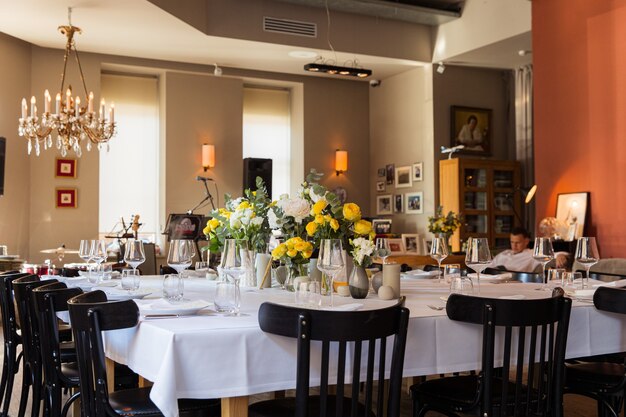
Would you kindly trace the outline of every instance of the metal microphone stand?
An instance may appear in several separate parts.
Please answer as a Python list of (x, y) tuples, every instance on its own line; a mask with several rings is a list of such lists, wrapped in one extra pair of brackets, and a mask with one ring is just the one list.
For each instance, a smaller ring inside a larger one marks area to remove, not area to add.
[(194, 210), (201, 206), (209, 199), (213, 210), (216, 208), (214, 202), (213, 197), (209, 190), (206, 180), (203, 180), (204, 188), (205, 186), (206, 195), (200, 202), (191, 209), (187, 211), (187, 214), (192, 214)]

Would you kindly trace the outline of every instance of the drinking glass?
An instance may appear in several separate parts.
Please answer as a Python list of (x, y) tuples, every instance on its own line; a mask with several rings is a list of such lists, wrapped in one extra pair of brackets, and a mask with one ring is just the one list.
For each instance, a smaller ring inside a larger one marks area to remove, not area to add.
[(89, 264), (91, 259), (91, 247), (93, 243), (93, 240), (84, 239), (86, 240), (80, 240), (79, 253), (79, 257), (87, 264), (88, 274), (91, 275), (91, 269)]
[(465, 258), (466, 265), (477, 273), (477, 280), (478, 292), (480, 292), (480, 274), (484, 269), (488, 267), (492, 260), (491, 254), (487, 238), (469, 238), (467, 247), (466, 260)]
[(178, 302), (183, 300), (184, 288), (184, 281), (180, 274), (168, 274), (164, 276), (163, 287), (163, 298), (171, 302)]
[(583, 276), (581, 272), (567, 272), (563, 275), (565, 275), (565, 289), (576, 290), (579, 283), (580, 283), (580, 287), (577, 289), (581, 289), (585, 287), (585, 284)]
[[(221, 280), (216, 283), (216, 289), (214, 301), (215, 307), (217, 312), (222, 313), (230, 313), (233, 311), (235, 304), (235, 287), (234, 283), (228, 280)], [(221, 270), (221, 267), (218, 268)]]
[(296, 285), (295, 292), (295, 303), (298, 305), (302, 305), (306, 307), (319, 307), (321, 304), (321, 287), (320, 282), (316, 281), (310, 281), (308, 282), (300, 282)]
[(588, 282), (590, 274), (590, 268), (599, 261), (600, 257), (598, 251), (595, 237), (580, 237), (577, 241), (577, 245), (575, 255), (575, 260), (584, 266), (586, 270), (586, 277)]
[(565, 274), (566, 270), (562, 268), (550, 268), (548, 270), (548, 274), (547, 278), (549, 287), (555, 287), (559, 286), (564, 287), (565, 283)]
[(441, 283), (442, 278), (441, 263), (449, 254), (447, 243), (447, 238), (437, 237), (433, 239), (431, 248), (430, 255), (433, 259), (437, 261), (439, 270), (438, 279), (438, 283)]
[(547, 283), (546, 270), (546, 266), (549, 262), (555, 258), (553, 247), (550, 238), (537, 237), (534, 242), (533, 258), (542, 264), (542, 278), (544, 283)]
[(272, 274), (272, 278), (279, 284), (281, 289), (285, 291), (285, 285), (289, 271), (284, 260), (280, 259), (281, 260), (276, 260), (272, 261), (272, 268), (271, 272)]
[(144, 263), (146, 259), (144, 250), (143, 241), (133, 239), (129, 239), (126, 244), (125, 248), (124, 261), (133, 268), (134, 271), (137, 271), (137, 268), (140, 264)]
[(139, 272), (135, 269), (123, 269), (121, 276), (121, 288), (127, 290), (128, 294), (139, 289), (140, 285), (140, 277)]
[(323, 239), (320, 243), (319, 257), (317, 265), (318, 269), (328, 276), (330, 279), (330, 283), (328, 291), (330, 291), (330, 307), (334, 306), (333, 301), (333, 287), (334, 279), (339, 272), (341, 271), (345, 264), (343, 254), (342, 243), (340, 239)]
[(444, 279), (446, 284), (450, 285), (453, 279), (461, 276), (461, 269), (460, 264), (446, 264), (443, 271), (444, 273)]
[[(93, 240), (91, 246), (90, 252), (91, 258), (97, 264), (97, 268), (99, 268), (101, 263), (107, 260), (106, 240)], [(99, 280), (99, 276), (95, 274), (95, 279), (92, 278), (92, 274), (90, 272), (89, 277), (89, 281), (96, 284)]]
[(452, 278), (450, 286), (450, 293), (452, 294), (473, 295), (473, 285), (472, 280), (468, 277), (464, 277), (459, 274)]
[(237, 316), (241, 316), (240, 310), (241, 298), (239, 284), (239, 282), (242, 276), (247, 273), (251, 265), (245, 258), (245, 253), (249, 251), (248, 242), (244, 240), (226, 239), (225, 241), (220, 268), (234, 284), (234, 304), (232, 312), (228, 315)]
[(180, 276), (182, 271), (191, 266), (194, 251), (193, 247), (195, 243), (191, 240), (171, 240), (167, 260), (168, 265), (177, 271)]

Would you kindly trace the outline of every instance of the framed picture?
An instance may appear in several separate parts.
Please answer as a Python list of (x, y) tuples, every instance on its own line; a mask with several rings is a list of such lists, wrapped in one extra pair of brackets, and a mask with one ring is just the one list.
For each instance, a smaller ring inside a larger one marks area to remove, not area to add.
[(423, 181), (423, 162), (418, 162), (420, 163), (414, 163), (412, 168), (413, 172), (413, 176), (412, 180), (415, 181)]
[(404, 254), (404, 250), (403, 241), (401, 238), (389, 238), (388, 241), (390, 249), (391, 255), (400, 255)]
[(341, 187), (335, 187), (337, 188), (333, 189), (333, 192), (338, 198), (342, 205), (343, 204), (347, 201), (347, 191), (345, 188)]
[(423, 214), (423, 192), (419, 192), (407, 193), (405, 195), (405, 212), (408, 214)]
[(412, 186), (412, 177), (411, 166), (402, 166), (404, 167), (399, 167), (395, 169), (395, 188), (406, 188)]
[(384, 181), (377, 181), (376, 184), (376, 191), (379, 192), (384, 192), (386, 188), (386, 182)]
[(589, 196), (589, 192), (578, 192), (576, 193), (561, 193), (557, 195), (557, 199), (556, 218), (564, 222), (568, 227), (566, 236), (562, 236), (565, 241), (572, 241), (580, 237), (584, 236), (584, 229), (586, 217)]
[(372, 227), (374, 231), (377, 235), (380, 234), (387, 234), (391, 233), (392, 219), (373, 219), (372, 222)]
[(381, 196), (377, 196), (376, 213), (378, 215), (385, 215), (392, 214), (392, 196), (390, 195), (379, 195)]
[(386, 176), (386, 168), (379, 168), (377, 172), (377, 176), (380, 178), (385, 178)]
[(386, 184), (389, 185), (393, 185), (394, 183), (395, 169), (395, 165), (393, 164), (387, 164), (385, 170), (386, 168)]
[(401, 236), (404, 246), (404, 250), (406, 254), (419, 254), (418, 248), (418, 244), (419, 234), (402, 234)]
[(73, 178), (77, 177), (76, 165), (77, 161), (76, 159), (68, 158), (56, 158), (55, 169), (55, 177)]
[(456, 106), (451, 106), (451, 147), (462, 145), (465, 147), (459, 152), (462, 153), (476, 155), (491, 155), (491, 149), (490, 133), (491, 129), (491, 109), (487, 109)]
[(404, 207), (403, 195), (401, 194), (397, 194), (395, 195), (394, 196), (394, 213), (402, 213), (404, 210), (403, 205)]
[(56, 208), (77, 208), (77, 188), (58, 188), (55, 190), (56, 196)]

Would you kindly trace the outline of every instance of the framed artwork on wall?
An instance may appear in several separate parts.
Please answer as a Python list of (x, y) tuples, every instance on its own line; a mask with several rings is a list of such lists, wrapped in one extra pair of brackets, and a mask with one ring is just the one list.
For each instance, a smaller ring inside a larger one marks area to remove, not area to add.
[(423, 192), (419, 192), (407, 193), (405, 195), (405, 212), (408, 214), (423, 214)]
[(492, 109), (487, 109), (457, 106), (451, 106), (451, 147), (462, 145), (465, 147), (459, 153), (478, 155), (491, 155), (491, 140), (490, 136), (491, 126), (491, 119)]
[(402, 234), (401, 236), (404, 246), (404, 250), (406, 254), (419, 254), (418, 245), (419, 234)]
[(56, 188), (55, 192), (56, 196), (56, 208), (77, 208), (77, 188)]
[(379, 168), (377, 171), (377, 176), (380, 178), (385, 178), (386, 176), (386, 168)]
[(378, 215), (388, 215), (392, 214), (392, 196), (389, 194), (377, 196), (376, 213)]
[(58, 177), (65, 178), (77, 178), (77, 173), (76, 169), (77, 161), (76, 159), (68, 158), (56, 158), (55, 163), (55, 177), (60, 178)]
[(393, 164), (387, 164), (385, 170), (386, 168), (386, 184), (389, 185), (393, 185), (394, 183), (395, 169), (395, 165)]
[(578, 192), (574, 193), (561, 193), (557, 195), (557, 199), (556, 218), (564, 222), (568, 227), (566, 236), (563, 237), (565, 241), (572, 241), (584, 236), (584, 229), (586, 217), (589, 196), (589, 192)]
[(376, 184), (376, 191), (379, 192), (384, 192), (386, 188), (386, 184), (385, 181), (377, 181)]
[(403, 166), (395, 169), (395, 188), (407, 188), (412, 186), (412, 166)]
[(389, 238), (388, 241), (390, 249), (391, 255), (400, 255), (404, 254), (404, 250), (403, 241), (401, 238)]
[(423, 162), (418, 162), (420, 163), (414, 163), (413, 166), (413, 181), (423, 181)]
[(404, 211), (403, 205), (404, 201), (403, 196), (402, 194), (397, 194), (395, 195), (394, 196), (394, 213), (403, 213)]
[(374, 231), (377, 235), (382, 234), (387, 234), (391, 233), (392, 219), (373, 219), (372, 222), (372, 227)]

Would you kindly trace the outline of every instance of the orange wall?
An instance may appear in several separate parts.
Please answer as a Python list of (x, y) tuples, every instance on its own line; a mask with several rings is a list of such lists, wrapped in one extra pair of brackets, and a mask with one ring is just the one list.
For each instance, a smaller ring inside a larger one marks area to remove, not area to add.
[(535, 173), (539, 191), (537, 197), (537, 219), (555, 215), (557, 193), (587, 191), (591, 193), (586, 229), (588, 235), (597, 236), (602, 257), (626, 257), (626, 136), (626, 0), (534, 0), (532, 7), (532, 18), (535, 97)]

